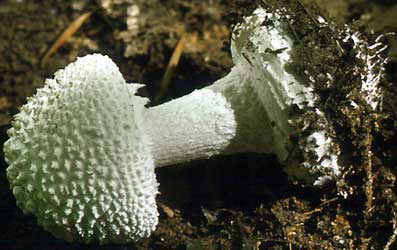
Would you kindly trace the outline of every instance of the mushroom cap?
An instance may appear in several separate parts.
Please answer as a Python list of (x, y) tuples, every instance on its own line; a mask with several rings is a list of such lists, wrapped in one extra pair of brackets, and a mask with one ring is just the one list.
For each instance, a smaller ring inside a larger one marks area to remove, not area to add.
[(70, 241), (76, 240), (87, 243), (97, 240), (101, 243), (112, 242), (127, 242), (149, 236), (158, 223), (158, 215), (155, 198), (158, 190), (153, 161), (146, 136), (142, 129), (141, 112), (147, 100), (135, 95), (136, 91), (141, 85), (137, 84), (127, 84), (116, 66), (109, 57), (98, 54), (94, 54), (79, 58), (64, 69), (55, 73), (54, 79), (47, 79), (44, 87), (37, 90), (37, 94), (30, 98), (15, 117), (11, 127), (8, 131), (9, 139), (4, 145), (5, 158), (8, 163), (7, 176), (18, 206), (26, 213), (35, 214), (39, 224), (58, 238)]

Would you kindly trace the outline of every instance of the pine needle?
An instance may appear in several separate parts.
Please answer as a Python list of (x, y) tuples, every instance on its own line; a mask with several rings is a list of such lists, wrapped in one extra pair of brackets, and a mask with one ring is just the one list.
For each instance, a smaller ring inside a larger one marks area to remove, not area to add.
[(395, 243), (397, 236), (397, 228), (396, 221), (393, 226), (394, 228), (393, 233), (388, 240), (387, 244), (386, 245), (383, 250), (390, 250), (392, 245)]
[(92, 12), (86, 12), (80, 16), (70, 24), (60, 36), (46, 53), (42, 59), (41, 62), (42, 64), (46, 62), (48, 58), (52, 55), (69, 39), (73, 36), (73, 35), (81, 26), (90, 16)]
[(159, 89), (156, 96), (155, 97), (155, 101), (158, 102), (165, 93), (168, 88), (170, 84), (170, 81), (172, 77), (174, 70), (178, 64), (185, 45), (186, 43), (186, 39), (185, 34), (182, 34), (175, 48), (168, 64), (165, 72)]

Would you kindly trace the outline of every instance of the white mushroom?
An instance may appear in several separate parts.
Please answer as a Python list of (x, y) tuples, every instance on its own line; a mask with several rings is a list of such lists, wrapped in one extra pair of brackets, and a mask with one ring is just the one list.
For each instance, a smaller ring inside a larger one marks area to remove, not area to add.
[[(285, 28), (286, 24), (277, 13), (259, 8), (236, 27), (232, 36), (231, 49), (235, 65), (229, 74), (212, 85), (182, 97), (152, 108), (143, 107), (148, 100), (135, 95), (140, 84), (127, 84), (114, 63), (108, 57), (97, 54), (85, 56), (56, 73), (54, 79), (46, 80), (46, 85), (21, 108), (21, 112), (16, 115), (9, 133), (10, 138), (4, 145), (5, 157), (10, 166), (7, 170), (8, 180), (19, 205), (25, 213), (32, 213), (37, 217), (38, 223), (57, 237), (70, 241), (126, 242), (149, 236), (156, 227), (158, 220), (155, 198), (158, 191), (154, 168), (199, 159), (204, 159), (215, 155), (242, 152), (272, 153), (285, 165), (291, 175), (313, 180), (320, 175), (319, 183), (339, 175), (340, 169), (338, 162), (339, 148), (332, 135), (333, 131), (318, 103), (318, 97), (311, 82), (301, 82), (285, 69), (293, 51), (293, 40)], [(316, 123), (315, 129), (307, 130), (311, 123)], [(272, 25), (262, 24), (271, 21)]]

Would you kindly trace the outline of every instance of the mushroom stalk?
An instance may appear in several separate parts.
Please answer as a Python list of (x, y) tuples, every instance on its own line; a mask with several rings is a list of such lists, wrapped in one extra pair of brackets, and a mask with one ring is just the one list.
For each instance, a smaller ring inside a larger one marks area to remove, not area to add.
[[(290, 61), (294, 46), (285, 24), (277, 13), (269, 13), (259, 7), (252, 16), (246, 18), (241, 24), (237, 25), (232, 35), (231, 52), (235, 64), (230, 73), (210, 86), (164, 104), (150, 108), (144, 113), (144, 119), (153, 157), (157, 167), (179, 163), (197, 159), (202, 159), (219, 154), (230, 154), (241, 152), (271, 153), (276, 155), (279, 161), (287, 167), (287, 171), (294, 171), (293, 176), (310, 180), (307, 171), (297, 171), (296, 166), (304, 166), (306, 170), (318, 170), (323, 175), (337, 175), (339, 170), (337, 162), (338, 148), (329, 135), (329, 126), (324, 114), (317, 105), (318, 97), (310, 83), (303, 83), (287, 70), (287, 66)], [(302, 127), (310, 127), (309, 123), (314, 121), (318, 124), (317, 128), (310, 132), (298, 144), (292, 139), (301, 132)], [(264, 26), (265, 20), (273, 24)]]
[(287, 156), (288, 135), (293, 131), (286, 119), (280, 119), (277, 125), (272, 119), (274, 115), (283, 116), (280, 112), (268, 114), (260, 100), (256, 91), (251, 85), (248, 77), (244, 76), (242, 71), (235, 67), (229, 74), (209, 87), (195, 91), (188, 95), (149, 109), (144, 113), (146, 129), (151, 146), (152, 155), (154, 159), (156, 167), (161, 167), (193, 160), (209, 158), (214, 155), (225, 154), (231, 154), (241, 152), (275, 153), (282, 162)]
[(151, 108), (144, 113), (144, 123), (150, 144), (150, 148), (156, 167), (166, 166), (198, 159), (208, 158), (224, 151), (228, 146), (235, 136), (236, 130), (236, 123), (234, 113), (224, 96), (216, 93), (208, 89), (195, 91), (185, 97), (179, 98), (159, 106)]

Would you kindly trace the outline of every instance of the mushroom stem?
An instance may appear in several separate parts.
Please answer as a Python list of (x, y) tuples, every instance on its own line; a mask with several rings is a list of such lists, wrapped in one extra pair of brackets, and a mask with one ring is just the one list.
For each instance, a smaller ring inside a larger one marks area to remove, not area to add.
[[(298, 165), (308, 165), (327, 169), (334, 174), (338, 171), (336, 161), (337, 155), (331, 152), (332, 142), (325, 133), (328, 125), (323, 113), (315, 105), (318, 98), (310, 84), (305, 84), (297, 80), (294, 75), (287, 71), (287, 67), (294, 49), (294, 45), (286, 30), (285, 24), (277, 14), (267, 12), (259, 7), (252, 16), (248, 17), (239, 25), (234, 30), (231, 41), (231, 53), (235, 64), (230, 73), (210, 86), (164, 104), (148, 109), (145, 117), (152, 153), (157, 167), (184, 162), (196, 159), (203, 159), (218, 154), (231, 154), (239, 152), (246, 152), (269, 153), (275, 154), (280, 162), (288, 167), (294, 167)], [(300, 146), (290, 140), (293, 136), (299, 133), (299, 126), (308, 122), (300, 115), (309, 113), (319, 121), (319, 131), (313, 131)], [(263, 26), (265, 20), (271, 20), (272, 25)], [(304, 152), (308, 155), (304, 160), (298, 159)]]
[(316, 174), (328, 178), (339, 174), (339, 167), (337, 162), (339, 151), (331, 136), (332, 130), (318, 102), (319, 98), (312, 83), (300, 80), (287, 69), (296, 48), (286, 22), (277, 14), (258, 8), (254, 14), (235, 27), (231, 41), (231, 54), (235, 64), (230, 73), (210, 86), (164, 104), (148, 109), (144, 115), (147, 132), (155, 165), (159, 167), (208, 157), (219, 154), (230, 154), (241, 152), (271, 153), (276, 155), (281, 164), (286, 166), (286, 170), (291, 176), (311, 182)]
[(203, 89), (194, 92), (188, 95), (149, 109), (143, 114), (151, 151), (156, 167), (165, 166), (190, 161), (196, 159), (203, 159), (221, 153), (230, 143), (235, 136), (236, 130), (236, 123), (233, 110), (223, 95), (214, 92), (208, 89)]
[(288, 152), (287, 147), (288, 136), (292, 129), (285, 119), (281, 119), (277, 126), (272, 120), (272, 114), (268, 114), (260, 100), (256, 91), (249, 79), (238, 67), (234, 67), (229, 74), (209, 87), (199, 90), (185, 96), (147, 110), (144, 115), (147, 134), (151, 143), (151, 149), (156, 167), (160, 167), (194, 160), (208, 158), (214, 155), (242, 152), (275, 153), (281, 162), (285, 160)]

